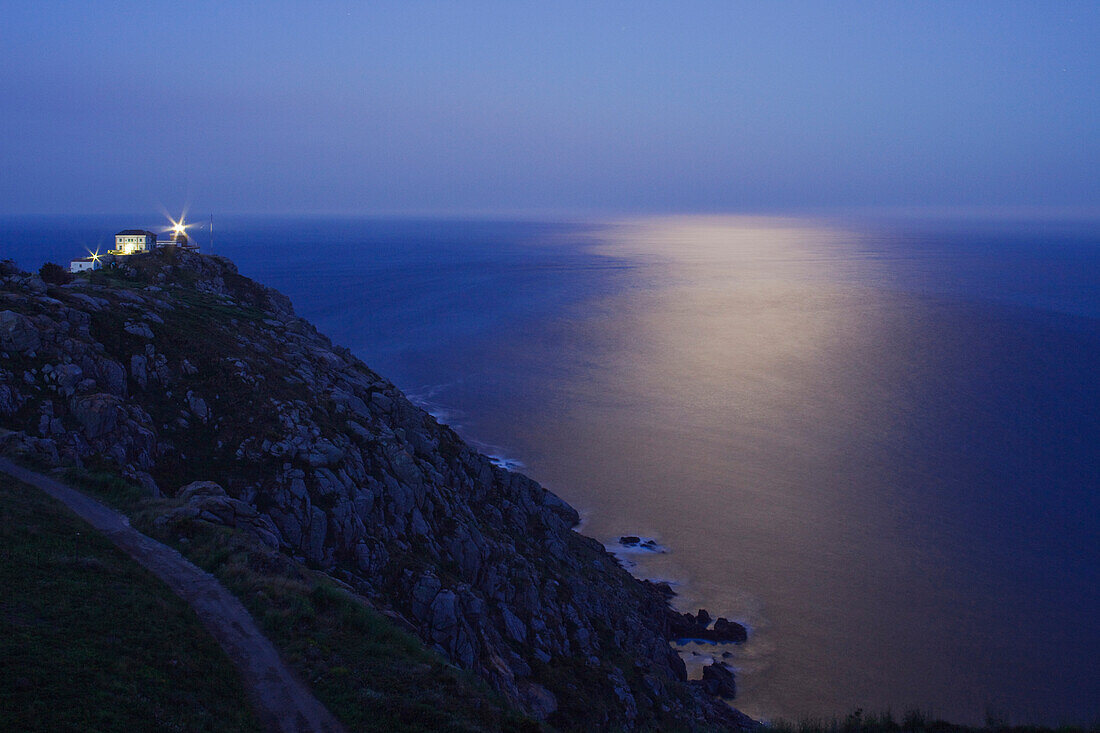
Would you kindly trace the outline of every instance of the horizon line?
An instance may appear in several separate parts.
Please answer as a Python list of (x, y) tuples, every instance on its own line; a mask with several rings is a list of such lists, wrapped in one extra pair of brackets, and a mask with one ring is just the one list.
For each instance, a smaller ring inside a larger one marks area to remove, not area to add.
[[(1100, 206), (1073, 205), (979, 206), (955, 205), (891, 205), (883, 206), (863, 205), (859, 206), (825, 206), (736, 208), (722, 209), (568, 209), (564, 208), (480, 209), (404, 209), (349, 211), (345, 210), (304, 209), (291, 211), (250, 211), (208, 212), (197, 220), (201, 222), (209, 217), (289, 219), (294, 218), (469, 220), (474, 221), (584, 221), (641, 218), (704, 217), (821, 217), (856, 216), (898, 218), (979, 218), (1008, 220), (1017, 219), (1068, 219), (1083, 220), (1100, 219)], [(137, 212), (105, 211), (64, 212), (0, 212), (0, 219), (36, 219), (101, 218), (135, 219), (148, 216)]]

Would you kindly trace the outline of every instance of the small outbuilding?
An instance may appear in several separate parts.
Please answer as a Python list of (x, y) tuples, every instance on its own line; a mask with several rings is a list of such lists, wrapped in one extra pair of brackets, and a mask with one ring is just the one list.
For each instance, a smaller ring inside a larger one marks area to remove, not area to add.
[(190, 251), (198, 251), (198, 245), (191, 242), (185, 233), (181, 229), (171, 233), (167, 239), (156, 240), (155, 245), (158, 248), (176, 248), (176, 247)]
[(70, 265), (70, 273), (76, 273), (86, 271), (97, 270), (102, 267), (101, 257), (94, 257), (90, 256), (71, 260)]

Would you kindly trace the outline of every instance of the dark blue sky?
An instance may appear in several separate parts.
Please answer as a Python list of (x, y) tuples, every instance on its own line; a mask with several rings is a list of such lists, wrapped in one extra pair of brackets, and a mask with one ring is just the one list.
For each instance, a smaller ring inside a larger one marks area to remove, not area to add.
[(1100, 193), (1100, 2), (843, 3), (839, 2), (530, 2), (8, 2), (0, 23), (0, 213), (134, 212), (189, 204), (197, 212), (474, 213), (771, 211), (839, 207), (1096, 207)]

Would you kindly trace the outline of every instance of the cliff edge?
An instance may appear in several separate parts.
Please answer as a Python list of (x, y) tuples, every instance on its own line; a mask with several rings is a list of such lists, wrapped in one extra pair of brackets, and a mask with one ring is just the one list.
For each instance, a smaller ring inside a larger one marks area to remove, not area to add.
[(228, 259), (179, 251), (130, 256), (118, 269), (87, 274), (66, 285), (51, 285), (6, 263), (0, 266), (0, 422), (0, 449), (31, 454), (42, 463), (110, 469), (158, 494), (184, 499), (167, 519), (216, 522), (248, 531), (264, 544), (337, 578), (459, 666), (483, 677), (521, 710), (553, 727), (587, 729), (729, 729), (752, 726), (752, 721), (686, 678), (684, 663), (668, 643), (680, 619), (660, 587), (631, 577), (599, 543), (572, 530), (579, 518), (570, 506), (522, 474), (500, 469), (407, 399), (397, 388), (295, 314), (288, 298), (241, 275)]

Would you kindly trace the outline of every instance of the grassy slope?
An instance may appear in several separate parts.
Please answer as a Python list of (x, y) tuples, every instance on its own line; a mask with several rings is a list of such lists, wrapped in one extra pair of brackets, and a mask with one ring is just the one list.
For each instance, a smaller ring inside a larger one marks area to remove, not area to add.
[(206, 633), (194, 612), (164, 585), (53, 499), (0, 473), (0, 663), (0, 722), (8, 730), (259, 730), (235, 671), (215, 641)]
[[(311, 687), (315, 695), (352, 731), (464, 731), (539, 730), (542, 726), (512, 710), (502, 697), (476, 676), (457, 669), (385, 616), (344, 591), (337, 582), (264, 548), (244, 534), (196, 520), (168, 527), (154, 525), (153, 519), (176, 504), (171, 500), (148, 500), (146, 492), (120, 478), (110, 464), (92, 459), (85, 461), (90, 470), (70, 470), (65, 479), (128, 515), (137, 529), (179, 549), (190, 560), (219, 578), (245, 605), (283, 656)], [(165, 325), (153, 327), (162, 337), (157, 344), (174, 358), (186, 356), (203, 368), (194, 383), (234, 404), (217, 403), (220, 411), (236, 419), (228, 429), (241, 437), (265, 432), (264, 416), (250, 410), (250, 397), (238, 387), (219, 389), (228, 356), (244, 355), (234, 335), (265, 314), (247, 305), (229, 306), (204, 293), (183, 289), (171, 294), (186, 306), (164, 314)], [(188, 460), (164, 468), (176, 485), (223, 474), (210, 448), (209, 428), (196, 422), (187, 428), (173, 428), (169, 438), (186, 449)], [(124, 330), (124, 308), (92, 313), (92, 333), (113, 352), (123, 351), (116, 341), (131, 338)], [(134, 288), (146, 284), (113, 271), (94, 273), (89, 279), (114, 288)], [(155, 419), (178, 411), (178, 405), (166, 398), (164, 406), (155, 404), (155, 395), (148, 396)], [(36, 470), (48, 471), (51, 467), (10, 456)], [(280, 380), (273, 377), (266, 388), (280, 397)], [(14, 371), (42, 367), (44, 363), (31, 359)], [(36, 399), (23, 407), (30, 414), (39, 408)], [(190, 387), (186, 377), (180, 388)]]
[(267, 550), (245, 533), (195, 520), (159, 527), (152, 521), (176, 502), (143, 498), (141, 490), (109, 473), (69, 470), (65, 479), (128, 514), (137, 528), (177, 548), (191, 560), (219, 578), (247, 607), (268, 637), (312, 689), (317, 696), (351, 731), (538, 731), (540, 726), (510, 710), (500, 696), (474, 675), (459, 670), (384, 615), (342, 589), (338, 583), (322, 573), (311, 571), (281, 554)]

